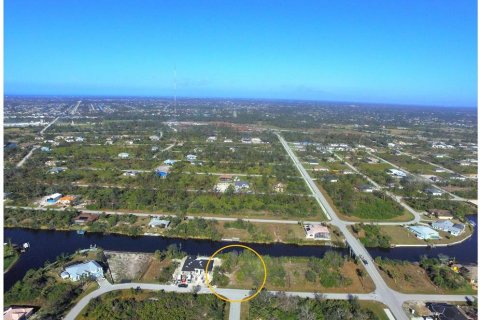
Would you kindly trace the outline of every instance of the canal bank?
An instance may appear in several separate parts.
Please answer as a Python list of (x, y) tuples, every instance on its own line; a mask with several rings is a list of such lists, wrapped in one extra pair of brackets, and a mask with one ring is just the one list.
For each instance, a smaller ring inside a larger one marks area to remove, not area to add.
[[(119, 251), (144, 252), (152, 253), (158, 250), (162, 250), (173, 244), (177, 245), (182, 251), (192, 255), (209, 255), (226, 245), (238, 242), (166, 238), (155, 236), (145, 236), (133, 237), (121, 235), (93, 233), (88, 233), (84, 235), (79, 235), (74, 231), (58, 231), (36, 230), (17, 228), (6, 228), (4, 232), (4, 238), (20, 243), (27, 242), (31, 243), (31, 250), (22, 255), (14, 267), (4, 275), (4, 285), (6, 291), (17, 281), (21, 279), (29, 269), (42, 267), (46, 261), (54, 261), (61, 253), (71, 254), (77, 250), (87, 248), (94, 244), (106, 250)], [(473, 236), (456, 246), (430, 248), (420, 247), (402, 247), (386, 249), (374, 248), (367, 249), (373, 258), (380, 256), (384, 258), (417, 261), (424, 255), (436, 257), (440, 254), (447, 255), (464, 264), (477, 263), (477, 230), (476, 227)], [(266, 244), (251, 243), (247, 244), (261, 254), (277, 257), (281, 256), (322, 257), (328, 251), (337, 251), (348, 255), (348, 249), (323, 246), (303, 246), (282, 243)], [(477, 216), (468, 217), (477, 223)]]

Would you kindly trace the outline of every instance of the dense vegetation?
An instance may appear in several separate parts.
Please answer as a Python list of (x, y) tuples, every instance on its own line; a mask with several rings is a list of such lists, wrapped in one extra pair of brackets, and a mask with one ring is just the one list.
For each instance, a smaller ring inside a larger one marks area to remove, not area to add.
[(342, 212), (347, 215), (358, 217), (364, 219), (372, 219), (383, 220), (390, 219), (403, 214), (403, 209), (396, 203), (382, 192), (378, 191), (371, 193), (356, 192), (355, 188), (365, 183), (364, 179), (358, 175), (350, 174), (352, 175), (341, 175), (336, 183), (326, 181), (322, 184), (336, 206)]
[(223, 320), (225, 316), (225, 309), (226, 303), (213, 295), (180, 294), (173, 292), (149, 292), (145, 293), (140, 290), (133, 290), (130, 292), (121, 292), (115, 291), (94, 299), (90, 302), (86, 309), (81, 315), (81, 319), (114, 319), (118, 320), (125, 319), (149, 320), (152, 319), (175, 320), (182, 319), (186, 320), (209, 319)]
[(438, 287), (446, 289), (458, 289), (463, 288), (468, 286), (468, 284), (464, 277), (457, 273), (447, 266), (441, 263), (439, 259), (435, 258), (431, 258), (423, 257), (420, 262), (420, 266), (427, 271), (430, 278)]
[(375, 225), (370, 224), (366, 224), (360, 223), (362, 224), (358, 224), (352, 225), (352, 231), (358, 235), (361, 242), (367, 247), (377, 247), (388, 248), (392, 245), (390, 244), (391, 238), (387, 235), (381, 233), (380, 227)]
[(323, 299), (322, 295), (318, 295), (315, 299), (292, 297), (282, 293), (273, 294), (265, 291), (263, 291), (254, 299), (250, 301), (249, 308), (248, 319), (290, 320), (291, 319), (307, 319), (352, 320), (374, 320), (378, 318), (372, 311), (362, 308), (355, 298), (345, 301)]
[[(267, 287), (282, 287), (289, 286), (293, 282), (306, 280), (307, 282), (314, 283), (318, 282), (323, 288), (332, 288), (347, 287), (352, 284), (352, 280), (342, 273), (342, 268), (347, 260), (346, 257), (335, 251), (327, 251), (323, 258), (318, 258), (312, 257), (307, 259), (263, 256), (267, 269)], [(235, 286), (238, 284), (248, 285), (254, 288), (258, 288), (263, 281), (264, 271), (259, 259), (251, 252), (246, 250), (241, 252), (233, 251), (221, 255), (222, 261), (222, 265), (215, 268), (212, 283), (221, 287), (225, 287), (231, 284)], [(294, 273), (294, 279), (287, 275), (287, 271), (286, 266), (292, 263), (297, 263), (305, 267), (305, 272), (301, 274)]]
[(328, 251), (322, 259), (313, 257), (309, 258), (308, 264), (309, 270), (306, 271), (305, 276), (306, 279), (311, 282), (316, 282), (318, 278), (321, 285), (326, 288), (337, 287), (343, 287), (347, 286), (351, 284), (352, 280), (344, 276), (341, 272), (341, 268), (344, 264), (347, 258), (334, 251)]
[(19, 253), (15, 249), (12, 244), (10, 240), (8, 242), (4, 244), (3, 249), (4, 254), (3, 255), (3, 265), (4, 271), (11, 267), (17, 260), (19, 256)]

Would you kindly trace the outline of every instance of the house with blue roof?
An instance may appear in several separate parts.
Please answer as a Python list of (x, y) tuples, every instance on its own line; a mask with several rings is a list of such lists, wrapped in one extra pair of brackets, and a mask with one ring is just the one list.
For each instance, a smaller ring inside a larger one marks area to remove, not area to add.
[(440, 230), (452, 234), (453, 236), (457, 236), (464, 232), (465, 228), (465, 225), (461, 223), (454, 223), (450, 220), (440, 220), (436, 221), (431, 224), (433, 229)]
[(407, 229), (413, 233), (417, 238), (424, 240), (436, 240), (441, 239), (441, 238), (438, 232), (427, 226), (422, 226), (419, 225), (415, 226), (408, 226)]
[(78, 281), (83, 278), (87, 278), (92, 279), (102, 278), (104, 275), (102, 266), (97, 262), (93, 260), (86, 262), (72, 265), (65, 268), (65, 270), (59, 275), (64, 279), (68, 279), (72, 281)]

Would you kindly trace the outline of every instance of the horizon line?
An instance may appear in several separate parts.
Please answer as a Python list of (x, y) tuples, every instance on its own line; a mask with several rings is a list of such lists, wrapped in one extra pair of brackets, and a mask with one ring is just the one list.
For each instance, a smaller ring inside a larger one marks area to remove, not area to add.
[[(301, 99), (297, 98), (275, 98), (255, 97), (257, 98), (249, 97), (228, 97), (214, 96), (210, 97), (188, 96), (176, 96), (177, 102), (183, 100), (189, 100), (193, 99), (204, 100), (212, 99), (213, 100), (242, 100), (265, 101), (280, 101), (284, 102), (289, 101), (293, 102), (314, 103), (334, 103), (349, 104), (385, 106), (425, 107), (454, 108), (459, 108), (476, 109), (479, 105), (450, 105), (405, 103), (387, 102), (377, 102), (379, 101), (366, 102), (342, 100), (331, 100), (311, 99), (305, 98)], [(139, 98), (162, 99), (173, 99), (173, 96), (159, 95), (149, 95), (133, 94), (129, 95), (121, 94), (112, 94), (108, 95), (96, 94), (54, 94), (50, 93), (46, 94), (22, 93), (8, 94), (4, 92), (4, 98), (11, 97), (71, 97), (100, 98)]]

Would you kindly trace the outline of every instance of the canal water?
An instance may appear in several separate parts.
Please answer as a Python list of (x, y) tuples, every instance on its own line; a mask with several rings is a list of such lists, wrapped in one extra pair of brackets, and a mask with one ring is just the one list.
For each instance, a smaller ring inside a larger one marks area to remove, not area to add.
[[(14, 267), (4, 275), (4, 290), (6, 291), (17, 281), (23, 278), (28, 269), (42, 267), (46, 261), (52, 262), (63, 253), (70, 254), (79, 249), (83, 249), (96, 245), (106, 250), (141, 252), (147, 252), (152, 253), (157, 250), (162, 250), (172, 244), (178, 245), (183, 252), (194, 255), (210, 255), (220, 248), (233, 242), (212, 241), (206, 240), (178, 239), (149, 236), (134, 237), (119, 235), (105, 235), (97, 233), (88, 233), (79, 236), (75, 231), (57, 231), (35, 230), (16, 228), (5, 228), (4, 233), (5, 242), (9, 239), (14, 243), (20, 244), (26, 242), (30, 243), (31, 249), (22, 255)], [(373, 258), (379, 256), (395, 259), (399, 259), (417, 262), (422, 255), (435, 256), (443, 254), (453, 257), (460, 263), (477, 263), (477, 227), (471, 238), (460, 244), (451, 247), (423, 248), (368, 249)], [(324, 246), (299, 246), (291, 244), (275, 243), (277, 244), (246, 244), (254, 249), (262, 255), (279, 256), (287, 256), (322, 257), (328, 251), (334, 250), (345, 254), (349, 253), (347, 249)], [(477, 221), (476, 215), (471, 220)]]

